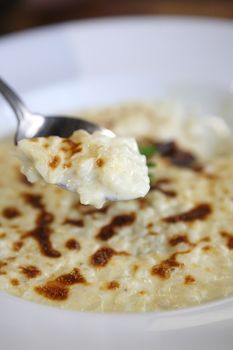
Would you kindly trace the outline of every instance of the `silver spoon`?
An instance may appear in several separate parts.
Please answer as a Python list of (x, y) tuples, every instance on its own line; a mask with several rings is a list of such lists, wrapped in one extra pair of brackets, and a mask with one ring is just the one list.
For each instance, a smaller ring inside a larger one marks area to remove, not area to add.
[(17, 94), (0, 78), (0, 92), (3, 96), (8, 102), (13, 110), (17, 119), (18, 124), (15, 136), (15, 145), (21, 140), (26, 138), (30, 138), (52, 136), (68, 137), (76, 130), (81, 129), (85, 130), (90, 133), (92, 133), (95, 131), (100, 131), (107, 136), (111, 137), (115, 136), (113, 132), (108, 129), (99, 126), (91, 122), (81, 119), (73, 117), (63, 116), (44, 116), (40, 114), (30, 112)]

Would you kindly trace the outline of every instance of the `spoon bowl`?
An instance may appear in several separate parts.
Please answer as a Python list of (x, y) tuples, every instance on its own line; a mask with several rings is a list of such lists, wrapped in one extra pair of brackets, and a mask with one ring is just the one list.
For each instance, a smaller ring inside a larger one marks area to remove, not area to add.
[(82, 129), (90, 133), (97, 131), (99, 131), (105, 135), (111, 137), (115, 137), (114, 133), (110, 130), (102, 127), (94, 123), (87, 121), (83, 119), (69, 116), (46, 116), (39, 114), (30, 112), (19, 96), (15, 93), (13, 89), (9, 87), (9, 85), (0, 78), (0, 92), (7, 101), (13, 110), (17, 119), (17, 128), (15, 136), (15, 145), (21, 140), (26, 138), (45, 137), (50, 136), (69, 137), (74, 131)]

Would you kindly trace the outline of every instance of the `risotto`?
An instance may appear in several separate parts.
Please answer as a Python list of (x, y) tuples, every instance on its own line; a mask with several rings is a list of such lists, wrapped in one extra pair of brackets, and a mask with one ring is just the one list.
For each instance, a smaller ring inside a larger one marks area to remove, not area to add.
[(127, 201), (109, 202), (100, 209), (80, 204), (76, 194), (57, 187), (39, 182), (31, 185), (20, 172), (20, 163), (15, 155), (13, 142), (2, 140), (0, 147), (0, 190), (0, 289), (25, 299), (62, 308), (103, 312), (140, 312), (173, 309), (195, 305), (219, 298), (233, 295), (233, 185), (233, 162), (231, 138), (222, 122), (212, 118), (201, 119), (189, 117), (178, 105), (139, 103), (112, 107), (86, 113), (87, 118), (111, 129), (118, 135), (135, 137), (141, 147), (155, 146), (157, 152), (150, 156), (149, 162), (157, 166), (149, 166), (152, 187), (146, 197)]

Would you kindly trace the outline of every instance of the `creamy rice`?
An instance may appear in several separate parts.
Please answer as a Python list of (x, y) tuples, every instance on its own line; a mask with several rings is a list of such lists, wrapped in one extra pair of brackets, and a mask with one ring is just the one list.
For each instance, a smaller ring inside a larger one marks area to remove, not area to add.
[(109, 108), (99, 111), (87, 113), (88, 118), (94, 120), (111, 129), (120, 135), (136, 137), (140, 143), (157, 145), (158, 153), (152, 158), (157, 167), (149, 169), (155, 176), (151, 190), (144, 199), (110, 203), (100, 210), (79, 204), (76, 195), (56, 187), (37, 183), (31, 186), (19, 172), (19, 162), (14, 155), (13, 147), (5, 141), (0, 146), (1, 189), (0, 206), (0, 289), (32, 301), (69, 309), (107, 312), (120, 311), (140, 311), (165, 310), (196, 305), (215, 299), (233, 295), (232, 269), (233, 265), (233, 189), (232, 185), (233, 171), (233, 161), (231, 140), (224, 125), (217, 127), (210, 120), (202, 121), (189, 118), (186, 122), (184, 111), (178, 107), (167, 104), (146, 104), (142, 103)]
[(145, 156), (140, 154), (135, 138), (115, 136), (109, 137), (97, 131), (92, 134), (90, 134), (83, 130), (77, 130), (68, 138), (61, 138), (57, 136), (44, 137), (21, 140), (18, 145), (19, 154), (22, 161), (22, 171), (32, 183), (43, 180), (47, 183), (59, 185), (68, 190), (77, 193), (82, 204), (88, 205), (93, 205), (97, 208), (102, 208), (106, 201), (127, 200), (143, 197), (148, 193), (150, 187), (148, 173)]

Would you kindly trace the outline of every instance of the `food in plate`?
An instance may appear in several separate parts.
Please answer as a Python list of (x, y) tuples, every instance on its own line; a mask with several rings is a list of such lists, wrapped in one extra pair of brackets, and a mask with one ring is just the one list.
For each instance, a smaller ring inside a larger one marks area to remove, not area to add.
[(127, 201), (110, 202), (100, 209), (80, 204), (76, 194), (39, 182), (32, 184), (20, 173), (20, 165), (11, 142), (2, 140), (0, 147), (1, 188), (0, 209), (0, 289), (31, 301), (74, 310), (109, 312), (141, 312), (173, 309), (190, 306), (233, 295), (232, 271), (233, 263), (233, 189), (232, 185), (233, 163), (231, 136), (223, 122), (213, 117), (201, 118), (191, 116), (182, 107), (168, 103), (135, 103), (86, 112), (87, 118), (111, 129), (118, 135), (135, 137), (142, 149), (149, 151), (151, 146), (156, 147), (157, 152), (150, 155), (148, 163), (151, 177), (151, 188), (146, 197)]
[(143, 197), (149, 192), (149, 179), (145, 156), (140, 154), (136, 141), (132, 138), (122, 137), (117, 136), (111, 137), (104, 135), (98, 131), (91, 134), (83, 130), (75, 131), (69, 138), (62, 138), (55, 136), (26, 139), (19, 141), (18, 147), (23, 163), (22, 171), (27, 177), (30, 182), (35, 182), (42, 179), (47, 183), (60, 185), (69, 190), (78, 193), (82, 204), (88, 204), (93, 205), (97, 208), (101, 208), (107, 200), (115, 201), (118, 200), (128, 200)]

